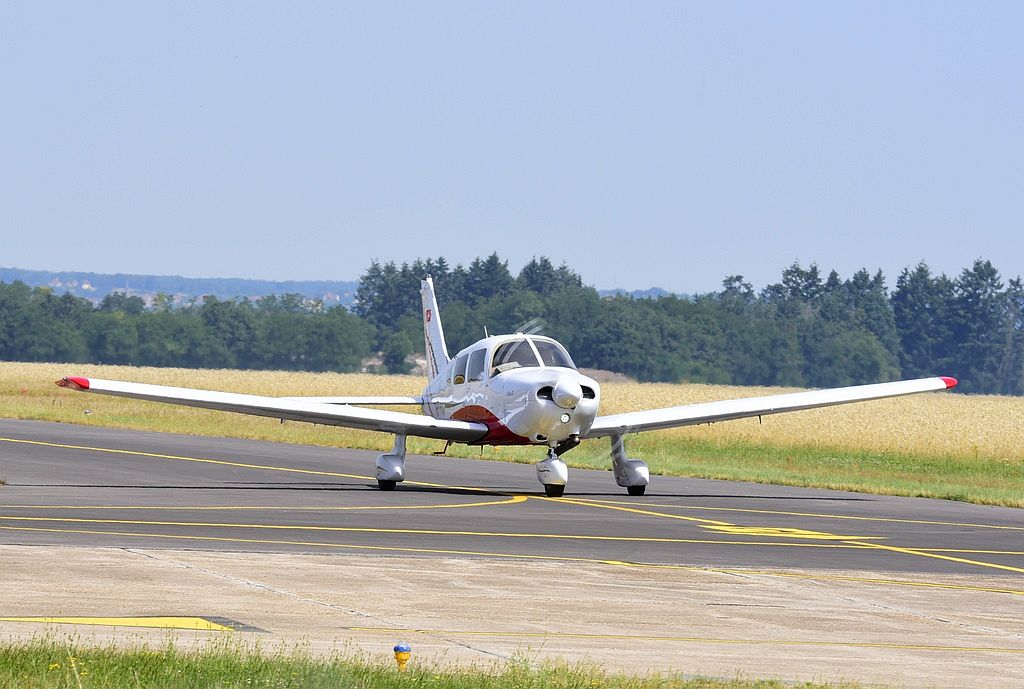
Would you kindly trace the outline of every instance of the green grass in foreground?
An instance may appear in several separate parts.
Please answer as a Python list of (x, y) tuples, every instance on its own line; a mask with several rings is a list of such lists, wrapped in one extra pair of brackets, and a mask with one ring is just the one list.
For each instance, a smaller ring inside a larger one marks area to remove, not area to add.
[(860, 685), (811, 683), (795, 685), (773, 680), (748, 680), (686, 679), (663, 674), (643, 677), (609, 674), (595, 668), (558, 665), (535, 666), (524, 659), (514, 660), (498, 669), (418, 668), (412, 661), (407, 672), (399, 673), (393, 663), (373, 663), (351, 656), (315, 657), (300, 650), (266, 653), (256, 648), (243, 648), (229, 641), (203, 651), (181, 650), (169, 644), (158, 649), (144, 647), (120, 650), (113, 647), (90, 648), (49, 639), (0, 645), (0, 687), (15, 689), (193, 689), (215, 688), (332, 689), (338, 688), (379, 689), (418, 687), (457, 689), (702, 689), (855, 689)]

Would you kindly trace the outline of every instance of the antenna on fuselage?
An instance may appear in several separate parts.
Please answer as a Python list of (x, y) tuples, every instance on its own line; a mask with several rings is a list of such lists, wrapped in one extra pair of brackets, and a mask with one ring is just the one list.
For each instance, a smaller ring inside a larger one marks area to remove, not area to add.
[(488, 330), (486, 325), (483, 326), (484, 330), (485, 338), (488, 338), (489, 336)]

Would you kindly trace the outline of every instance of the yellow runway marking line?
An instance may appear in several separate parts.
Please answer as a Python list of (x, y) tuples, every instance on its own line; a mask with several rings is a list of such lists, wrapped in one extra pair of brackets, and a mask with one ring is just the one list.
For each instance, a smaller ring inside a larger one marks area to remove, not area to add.
[[(897, 553), (945, 560), (979, 567), (1024, 573), (1024, 568), (1016, 567), (957, 557), (911, 548), (885, 545), (866, 541), (857, 536), (857, 540), (846, 540), (841, 542), (849, 544), (860, 542), (871, 548)], [(702, 527), (708, 529), (716, 529), (729, 532), (736, 532), (733, 530), (747, 528), (724, 522), (717, 522), (692, 518), (646, 510), (642, 510), (584, 500), (561, 499), (565, 502), (587, 506), (631, 512), (652, 516), (674, 519), (679, 519), (703, 522)], [(768, 531), (767, 527), (750, 527), (757, 530)]]
[[(703, 544), (733, 546), (784, 546), (798, 548), (832, 548), (842, 550), (863, 550), (868, 547), (854, 543), (832, 544), (800, 544), (766, 541), (725, 541), (717, 539), (670, 539), (672, 537), (580, 534), (574, 533), (508, 533), (497, 531), (465, 531), (434, 529), (383, 528), (348, 526), (326, 526), (294, 524), (247, 524), (215, 522), (169, 521), (126, 519), (90, 519), (71, 517), (27, 517), (0, 515), (0, 520), (15, 521), (43, 521), (102, 524), (134, 524), (156, 526), (190, 526), (279, 529), (289, 530), (344, 531), (375, 533), (415, 533), (437, 535), (465, 535), (514, 539), (557, 539), (567, 540), (654, 543)], [(880, 536), (860, 536), (840, 535), (800, 529), (784, 529), (761, 527), (720, 527), (723, 533), (754, 535), (795, 537), (799, 539), (830, 541), (837, 540), (867, 539)], [(523, 495), (508, 500), (489, 503), (468, 503), (457, 505), (424, 505), (400, 507), (360, 508), (333, 508), (339, 510), (354, 509), (430, 509), (446, 507), (480, 507), (515, 504), (528, 500)], [(915, 548), (914, 551), (925, 553), (952, 553), (964, 555), (1009, 555), (1024, 556), (1024, 551), (976, 550), (948, 548)], [(146, 510), (145, 506), (133, 506), (126, 508), (103, 506), (77, 507), (22, 505), (0, 505), (0, 509), (121, 509)], [(154, 509), (186, 512), (192, 510), (232, 510), (228, 507), (188, 508), (159, 507)], [(298, 508), (283, 507), (262, 509), (278, 509), (296, 512), (320, 510), (317, 508)]]
[(639, 503), (585, 498), (577, 501), (599, 504), (610, 504), (685, 510), (746, 513), (842, 520), (946, 526), (1001, 530), (1024, 531), (1024, 526), (1016, 526), (924, 520), (848, 515), (842, 515), (742, 508), (670, 504), (650, 503)]
[(0, 617), (0, 622), (28, 622), (33, 623), (114, 626), (149, 628), (178, 629), (213, 631), (233, 631), (234, 627), (225, 625), (200, 617), (185, 617), (166, 616), (162, 617)]
[(876, 543), (864, 543), (867, 547), (893, 552), (937, 559), (972, 565), (987, 568), (997, 569), (1019, 573), (1024, 573), (1024, 568), (1017, 567), (944, 555), (937, 553), (920, 550), (912, 548), (906, 548)]
[(1006, 555), (1017, 556), (1024, 556), (1024, 551), (996, 550), (974, 549), (937, 548), (936, 548), (915, 548), (915, 550), (922, 552), (972, 554)]
[(346, 550), (359, 550), (467, 556), (477, 556), (510, 559), (521, 559), (564, 562), (579, 562), (604, 563), (605, 561), (597, 559), (550, 555), (497, 553), (482, 551), (437, 549), (393, 546), (348, 544), (320, 542), (209, 536), (122, 532), (79, 529), (65, 529), (34, 527), (16, 527), (0, 526), (0, 530), (117, 536), (158, 539), (250, 544), (281, 545)]
[(885, 538), (880, 536), (855, 536), (839, 535), (822, 532), (791, 528), (728, 525), (704, 525), (703, 528), (717, 532), (738, 535), (769, 536), (804, 539), (829, 540), (864, 540)]
[(294, 512), (397, 510), (446, 509), (498, 506), (525, 502), (529, 497), (520, 495), (502, 499), (464, 503), (417, 505), (345, 506), (324, 506), (320, 507), (302, 506), (186, 506), (179, 505), (171, 506), (130, 505), (126, 506), (96, 505), (0, 505), (0, 509), (42, 509), (65, 510), (151, 510), (174, 511), (235, 511), (258, 510), (274, 510)]
[(722, 526), (734, 526), (728, 522), (676, 515), (608, 504), (596, 503), (584, 499), (566, 498), (538, 498), (537, 499), (581, 506), (607, 509), (649, 516), (685, 521), (694, 523), (715, 525)]
[(825, 544), (813, 544), (782, 542), (732, 541), (716, 539), (698, 539), (593, 535), (495, 532), (390, 528), (301, 525), (166, 521), (43, 517), (31, 517), (0, 515), (0, 521), (46, 522), (154, 526), (257, 529), (295, 531), (339, 532), (364, 533), (463, 536), (503, 538), (523, 538), (608, 541), (615, 542), (635, 542), (697, 544), (768, 546), (856, 549), (864, 547), (855, 543)]
[(270, 465), (259, 465), (204, 458), (199, 458), (120, 449), (73, 445), (31, 440), (4, 438), (0, 437), (0, 441), (14, 443), (65, 449), (88, 451), (103, 453), (145, 457), (168, 460), (184, 461), (242, 468), (326, 476), (358, 479), (363, 480), (373, 480), (373, 477), (361, 475), (313, 470), (278, 467)]
[[(541, 499), (621, 510), (640, 514), (729, 526), (728, 522), (686, 517), (636, 509), (637, 506), (657, 507), (663, 509), (678, 509), (712, 511), (720, 511), (805, 517), (903, 523), (928, 524), (934, 525), (1024, 531), (1024, 527), (967, 523), (841, 515), (720, 507), (628, 502), (582, 498), (565, 498), (553, 499), (536, 497)], [(43, 441), (0, 437), (0, 441), (49, 447), (148, 457), (159, 459), (204, 463), (250, 469), (317, 475), (372, 481), (372, 476), (254, 464), (118, 449), (55, 443)], [(410, 485), (472, 491), (503, 495), (508, 493), (473, 486), (454, 486), (425, 482), (405, 481)], [(376, 509), (401, 509), (409, 506), (393, 506)], [(223, 509), (247, 509), (244, 507), (226, 507)], [(526, 500), (535, 496), (516, 496)], [(625, 508), (617, 505), (629, 505), (635, 507)]]
[(916, 644), (902, 644), (878, 642), (832, 642), (828, 641), (739, 639), (707, 637), (613, 634), (601, 634), (562, 632), (473, 631), (469, 630), (444, 630), (409, 628), (352, 627), (342, 627), (351, 631), (393, 634), (409, 634), (418, 633), (438, 635), (523, 638), (559, 638), (593, 640), (623, 640), (719, 644), (846, 648), (868, 648), (949, 652), (974, 652), (1024, 654), (1024, 648), (985, 647), (979, 646), (955, 646)]
[[(6, 442), (38, 446), (132, 456), (138, 456), (158, 459), (190, 462), (257, 470), (261, 470), (355, 479), (359, 480), (374, 481), (375, 477), (345, 473), (254, 464), (204, 458), (200, 458), (120, 449), (55, 443), (42, 441), (6, 438), (0, 437), (0, 442)], [(470, 491), (500, 495), (505, 494), (477, 487), (450, 486), (425, 482), (405, 481), (406, 484), (412, 485)]]
[[(202, 511), (218, 511), (277, 510), (295, 512), (438, 509), (495, 506), (521, 503), (531, 498), (518, 495), (505, 500), (439, 505), (364, 506), (209, 506), (81, 505), (0, 505), (0, 509), (107, 510)], [(753, 541), (731, 541), (696, 539), (559, 534), (509, 534), (489, 532), (425, 531), (419, 533), (550, 538), (673, 543), (707, 543), (737, 545), (764, 545), (799, 546), (805, 544)], [(858, 539), (875, 539), (880, 537), (838, 535), (795, 529), (768, 527), (710, 526), (706, 528), (725, 533), (829, 540)], [(205, 523), (121, 520), (82, 520), (99, 523), (122, 523), (249, 527), (254, 528), (285, 528), (300, 529), (312, 527), (276, 525), (214, 524)], [(954, 548), (913, 548), (916, 553), (936, 553), (1024, 556), (1024, 551)], [(47, 521), (73, 521), (69, 518), (45, 518), (13, 517), (0, 515), (0, 519), (11, 519)], [(851, 544), (827, 545), (821, 544), (807, 547), (829, 547), (843, 549), (867, 548)], [(348, 531), (373, 530), (336, 527), (322, 527)], [(397, 532), (412, 532), (408, 530), (393, 530)], [(393, 531), (377, 529), (384, 532)]]
[[(72, 445), (30, 440), (5, 438), (0, 437), (0, 441), (50, 447), (147, 457), (169, 460), (185, 461), (260, 470), (350, 478), (372, 481), (372, 477), (344, 473), (251, 464), (219, 460), (126, 450)], [(537, 498), (545, 500), (556, 500), (563, 503), (617, 510), (649, 516), (724, 526), (735, 526), (727, 522), (689, 517), (627, 507), (585, 499), (557, 498)], [(1020, 568), (954, 557), (907, 548), (884, 546), (877, 544), (868, 544), (891, 552), (943, 559), (976, 566), (1024, 573), (1024, 568)], [(420, 482), (407, 482), (413, 485), (444, 488), (456, 490), (467, 490), (500, 495), (506, 494), (475, 487), (462, 487)], [(197, 538), (181, 536), (177, 538)]]
[(749, 576), (786, 577), (813, 580), (835, 580), (901, 586), (910, 586), (978, 592), (1007, 594), (1024, 596), (1024, 590), (969, 586), (905, 580), (892, 580), (729, 568), (721, 568), (619, 561), (615, 560), (564, 556), (418, 548), (390, 546), (345, 544), (267, 539), (123, 532), (80, 529), (63, 529), (38, 527), (0, 526), (0, 530), (132, 537), (143, 539), (180, 540), (209, 542), (295, 546), (321, 548), (331, 550), (357, 550), (459, 556), (467, 556), (552, 562), (571, 562), (643, 569), (661, 569)]

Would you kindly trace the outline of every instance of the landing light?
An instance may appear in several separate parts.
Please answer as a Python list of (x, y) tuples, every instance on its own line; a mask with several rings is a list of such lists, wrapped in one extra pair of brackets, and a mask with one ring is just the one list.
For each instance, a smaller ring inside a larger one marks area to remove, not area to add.
[(567, 423), (569, 422), (571, 417), (568, 413), (563, 413), (560, 418), (561, 423)]

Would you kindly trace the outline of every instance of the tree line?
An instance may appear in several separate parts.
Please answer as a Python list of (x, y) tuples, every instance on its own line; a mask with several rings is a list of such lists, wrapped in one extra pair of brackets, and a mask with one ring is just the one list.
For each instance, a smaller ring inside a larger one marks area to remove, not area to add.
[(418, 281), (426, 274), (433, 275), (449, 347), (452, 353), (489, 333), (523, 330), (551, 335), (566, 345), (578, 365), (621, 372), (643, 381), (695, 381), (744, 385), (835, 386), (935, 375), (957, 376), (964, 392), (1024, 395), (1024, 289), (1020, 277), (1004, 281), (990, 261), (978, 260), (954, 278), (934, 273), (923, 263), (901, 272), (891, 292), (882, 273), (861, 270), (847, 278), (795, 263), (782, 271), (781, 280), (758, 291), (740, 275), (726, 276), (721, 290), (688, 297), (670, 296), (653, 299), (601, 296), (567, 265), (555, 266), (547, 257), (534, 258), (515, 275), (497, 254), (452, 267), (442, 256), (402, 264), (373, 262), (361, 277), (353, 312), (294, 294), (230, 300), (208, 297), (182, 307), (172, 307), (168, 295), (158, 295), (150, 307), (140, 298), (112, 292), (96, 306), (83, 299), (17, 283), (0, 284), (0, 359), (221, 368), (354, 371), (375, 355), (382, 357), (381, 371), (408, 371), (408, 355), (423, 350)]

